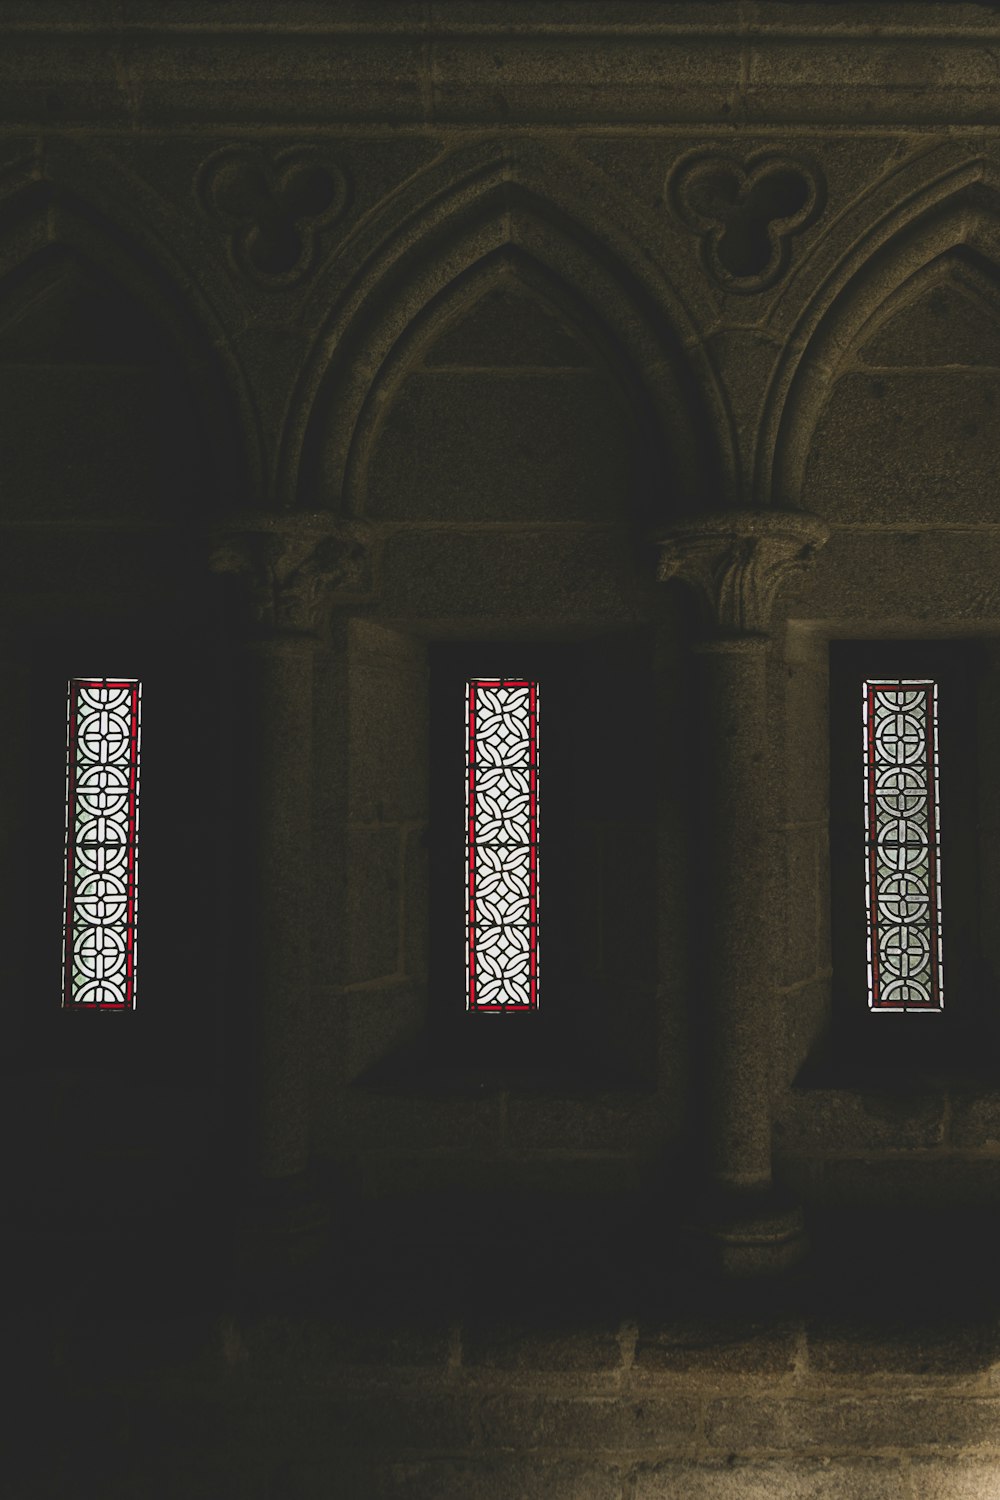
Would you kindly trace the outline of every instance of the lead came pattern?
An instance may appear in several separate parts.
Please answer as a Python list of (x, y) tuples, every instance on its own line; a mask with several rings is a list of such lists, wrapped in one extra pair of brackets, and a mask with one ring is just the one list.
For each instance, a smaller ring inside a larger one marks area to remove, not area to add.
[(937, 685), (933, 680), (868, 680), (864, 684), (864, 730), (868, 1002), (871, 1010), (940, 1012), (943, 1008), (940, 885), (940, 830)]
[(140, 735), (140, 683), (130, 679), (71, 679), (68, 690), (67, 797), (63, 966), (65, 1007), (129, 1010), (135, 1006), (139, 739)]
[(538, 1002), (538, 685), (534, 681), (502, 679), (471, 679), (466, 685), (466, 1009), (491, 1013), (536, 1010)]

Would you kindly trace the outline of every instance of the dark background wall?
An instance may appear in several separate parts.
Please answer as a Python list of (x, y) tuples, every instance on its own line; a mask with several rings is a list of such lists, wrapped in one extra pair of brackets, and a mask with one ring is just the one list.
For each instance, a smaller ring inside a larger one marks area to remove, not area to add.
[[(996, 484), (1000, 344), (999, 20), (988, 5), (299, 1), (279, 7), (11, 2), (0, 10), (0, 648), (8, 708), (0, 741), (3, 1249), (9, 1392), (4, 1493), (21, 1496), (621, 1500), (981, 1499), (1000, 1489), (996, 1216), (1000, 1195), (997, 981), (1000, 501)], [(698, 748), (697, 624), (683, 590), (657, 582), (657, 537), (678, 521), (737, 508), (815, 512), (832, 526), (814, 567), (777, 596), (767, 668), (767, 943), (773, 970), (761, 1008), (777, 1177), (805, 1206), (812, 1250), (783, 1277), (726, 1283), (693, 1256), (684, 1229), (704, 1171), (707, 898), (696, 885), (708, 772)], [(955, 924), (967, 949), (952, 1008), (976, 1018), (942, 1054), (867, 1043), (831, 903), (831, 650), (835, 641), (945, 642), (968, 676), (967, 777), (976, 787)], [(552, 898), (552, 1027), (503, 1016), (470, 1039), (447, 933), (447, 686), (477, 653), (550, 674), (564, 885)], [(65, 677), (106, 668), (144, 679), (141, 971), (134, 1016), (60, 1012)], [(249, 627), (231, 538), (252, 538)], [(325, 536), (318, 586), (295, 537)]]

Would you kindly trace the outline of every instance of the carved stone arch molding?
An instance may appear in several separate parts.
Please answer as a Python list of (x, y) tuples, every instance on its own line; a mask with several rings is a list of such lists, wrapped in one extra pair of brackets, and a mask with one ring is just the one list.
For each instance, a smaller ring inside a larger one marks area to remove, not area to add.
[(649, 445), (653, 463), (645, 478), (640, 518), (648, 528), (660, 520), (663, 498), (677, 477), (668, 470), (669, 456), (664, 450), (663, 434), (643, 379), (633, 367), (618, 337), (582, 298), (576, 286), (555, 273), (550, 260), (537, 257), (522, 244), (506, 242), (485, 253), (432, 298), (430, 302), (415, 315), (390, 350), (358, 416), (346, 467), (344, 492), (353, 510), (367, 509), (367, 480), (370, 461), (396, 393), (423, 353), (492, 290), (511, 280), (535, 295), (540, 304), (560, 313), (615, 377), (630, 408), (635, 424)]
[(186, 385), (202, 433), (208, 468), (203, 489), (213, 508), (227, 512), (252, 504), (263, 488), (261, 449), (252, 399), (222, 323), (196, 275), (180, 261), (166, 225), (175, 221), (165, 212), (163, 233), (147, 211), (149, 192), (137, 190), (131, 176), (103, 158), (93, 163), (62, 142), (30, 174), (20, 173), (0, 184), (0, 321), (30, 316), (32, 274), (47, 264), (58, 268), (55, 273), (102, 289), (146, 315)]
[(980, 296), (992, 302), (993, 267), (1000, 266), (1000, 183), (985, 160), (970, 157), (957, 143), (946, 143), (907, 161), (875, 184), (843, 214), (811, 260), (800, 268), (772, 313), (772, 326), (784, 345), (767, 393), (754, 474), (754, 491), (762, 503), (800, 509), (808, 461), (818, 423), (844, 363), (883, 324), (928, 289), (932, 281), (954, 274), (973, 279)]
[[(653, 431), (675, 499), (669, 511), (697, 512), (723, 502), (737, 488), (735, 446), (726, 402), (691, 315), (677, 293), (651, 265), (623, 223), (595, 223), (584, 193), (573, 193), (573, 164), (559, 159), (557, 172), (545, 151), (520, 146), (458, 153), (435, 164), (392, 200), (351, 247), (351, 267), (339, 266), (340, 293), (321, 325), (292, 404), (282, 462), (282, 501), (287, 507), (334, 508), (353, 515), (361, 512), (368, 454), (384, 410), (414, 354), (501, 275), (513, 273), (565, 311), (623, 379)], [(317, 307), (323, 288), (314, 287), (309, 307)]]

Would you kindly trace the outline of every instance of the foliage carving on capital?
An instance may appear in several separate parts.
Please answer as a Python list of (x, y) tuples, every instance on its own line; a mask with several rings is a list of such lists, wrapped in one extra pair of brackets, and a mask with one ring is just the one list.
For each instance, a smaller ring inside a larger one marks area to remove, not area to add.
[(356, 522), (338, 522), (326, 517), (310, 524), (299, 518), (269, 518), (256, 525), (246, 522), (218, 532), (209, 561), (212, 572), (234, 575), (241, 581), (253, 624), (270, 632), (292, 634), (316, 634), (322, 631), (332, 608), (340, 601), (367, 596), (371, 586), (371, 546), (364, 528)]
[(765, 635), (778, 589), (789, 574), (809, 567), (830, 533), (827, 524), (816, 516), (794, 511), (739, 511), (718, 514), (679, 524), (657, 539), (661, 550), (657, 577), (662, 581), (678, 579), (694, 588), (706, 623), (715, 631), (727, 635)]

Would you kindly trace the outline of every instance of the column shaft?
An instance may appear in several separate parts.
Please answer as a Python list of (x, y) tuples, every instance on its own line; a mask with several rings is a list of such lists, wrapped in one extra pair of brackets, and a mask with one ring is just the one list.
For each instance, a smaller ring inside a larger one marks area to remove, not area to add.
[(702, 775), (699, 832), (701, 923), (696, 965), (701, 978), (697, 998), (702, 1010), (704, 1192), (688, 1225), (702, 1258), (707, 1252), (719, 1268), (737, 1275), (778, 1270), (794, 1262), (804, 1246), (801, 1212), (772, 1185), (771, 1152), (770, 1064), (774, 983), (772, 954), (779, 932), (770, 903), (766, 697), (767, 625), (782, 577), (806, 567), (829, 533), (824, 523), (799, 511), (720, 512), (679, 523), (661, 538), (660, 579), (685, 581), (698, 599), (706, 639), (696, 648), (701, 664), (700, 742)]
[(702, 684), (703, 769), (705, 774), (702, 858), (705, 949), (700, 957), (704, 981), (701, 994), (708, 1009), (706, 1047), (707, 1074), (706, 1165), (714, 1183), (740, 1190), (768, 1188), (771, 1180), (770, 1113), (768, 1104), (770, 953), (774, 938), (766, 920), (767, 848), (764, 724), (766, 641), (758, 638), (716, 641), (699, 649)]
[(309, 1155), (308, 1042), (310, 967), (310, 919), (311, 787), (313, 640), (289, 634), (252, 641), (247, 647), (247, 707), (253, 723), (249, 802), (250, 903), (245, 930), (248, 942), (254, 1033), (254, 1166), (263, 1178), (289, 1176), (305, 1170)]

